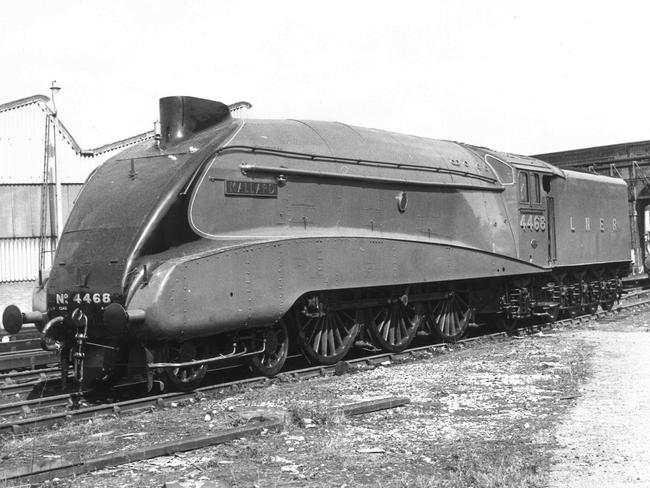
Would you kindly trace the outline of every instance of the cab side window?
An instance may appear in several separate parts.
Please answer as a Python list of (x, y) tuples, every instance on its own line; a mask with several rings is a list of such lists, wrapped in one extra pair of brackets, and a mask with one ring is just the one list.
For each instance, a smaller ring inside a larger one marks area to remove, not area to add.
[(532, 187), (533, 197), (533, 203), (540, 204), (541, 202), (540, 182), (540, 178), (539, 174), (534, 174), (533, 177)]
[(523, 171), (519, 173), (519, 196), (520, 202), (524, 202), (526, 203), (530, 202), (529, 189), (529, 181), (528, 174)]

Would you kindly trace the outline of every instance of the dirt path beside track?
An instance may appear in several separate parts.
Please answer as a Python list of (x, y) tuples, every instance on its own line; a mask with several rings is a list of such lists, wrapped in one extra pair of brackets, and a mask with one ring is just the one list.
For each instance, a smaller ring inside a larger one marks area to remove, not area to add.
[(556, 437), (559, 447), (554, 453), (549, 482), (550, 487), (581, 487), (650, 486), (650, 335), (648, 331), (649, 313), (645, 312), (634, 318), (620, 319), (614, 323), (602, 322), (580, 334), (586, 343), (593, 346), (593, 353), (589, 360), (590, 379), (583, 386), (574, 408), (570, 410), (557, 429)]

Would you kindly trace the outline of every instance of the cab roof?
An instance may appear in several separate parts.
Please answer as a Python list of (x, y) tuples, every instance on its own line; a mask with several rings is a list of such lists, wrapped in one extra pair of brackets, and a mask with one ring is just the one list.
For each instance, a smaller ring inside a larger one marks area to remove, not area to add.
[(501, 159), (515, 168), (521, 170), (552, 174), (564, 178), (566, 178), (564, 171), (557, 167), (535, 158), (528, 156), (509, 154), (511, 153), (500, 153)]

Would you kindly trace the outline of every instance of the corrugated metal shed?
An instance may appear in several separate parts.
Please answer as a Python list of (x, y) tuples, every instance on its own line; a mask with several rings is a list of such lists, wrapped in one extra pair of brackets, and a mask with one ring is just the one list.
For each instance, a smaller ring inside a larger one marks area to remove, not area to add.
[[(35, 280), (38, 274), (39, 264), (39, 238), (13, 238), (11, 239), (0, 239), (0, 272), (1, 282), (30, 281)], [(50, 265), (53, 252), (51, 244), (51, 240), (47, 239), (45, 243), (46, 268)]]
[[(0, 185), (0, 239), (15, 238), (40, 237), (41, 202), (42, 186), (37, 184), (10, 184)], [(62, 205), (63, 215), (67, 216), (83, 184), (62, 184)], [(45, 211), (47, 236), (52, 236), (50, 218), (52, 213), (48, 205)]]
[[(54, 117), (49, 98), (41, 94), (0, 105), (0, 282), (32, 280), (37, 277), (39, 266), (39, 243), (41, 232), (41, 215), (45, 217), (45, 237), (52, 237), (53, 199), (46, 198), (46, 209), (42, 209), (43, 174), (46, 145), (46, 124), (50, 122), (51, 134), (49, 140), (50, 147), (55, 145), (59, 180), (61, 184), (61, 206), (63, 218), (65, 220), (84, 181), (93, 169), (123, 148), (153, 137), (153, 131), (142, 134), (93, 149), (83, 150), (60, 120)], [(49, 266), (52, 254), (51, 239), (44, 239), (45, 265)]]

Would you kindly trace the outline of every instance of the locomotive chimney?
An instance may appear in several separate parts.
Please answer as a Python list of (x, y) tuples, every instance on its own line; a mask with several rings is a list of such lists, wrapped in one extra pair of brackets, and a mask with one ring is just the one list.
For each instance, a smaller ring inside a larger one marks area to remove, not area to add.
[(182, 96), (160, 98), (160, 118), (162, 145), (166, 146), (180, 142), (205, 129), (215, 125), (231, 117), (229, 107), (222, 103), (205, 99)]

